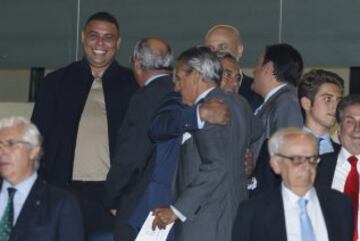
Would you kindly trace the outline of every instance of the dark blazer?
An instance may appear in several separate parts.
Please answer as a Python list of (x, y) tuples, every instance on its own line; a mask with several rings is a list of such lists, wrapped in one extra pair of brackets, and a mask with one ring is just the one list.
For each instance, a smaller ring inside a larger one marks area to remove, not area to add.
[[(45, 178), (49, 183), (64, 186), (71, 180), (73, 167), (73, 161), (79, 122), (93, 81), (93, 77), (89, 65), (85, 59), (79, 62), (75, 62), (48, 75), (41, 84), (36, 100), (31, 120), (36, 124), (44, 138), (43, 149), (44, 147), (44, 155), (42, 159), (39, 174)], [(116, 134), (122, 122), (127, 109), (130, 98), (137, 88), (137, 85), (130, 70), (120, 66), (115, 60), (105, 72), (102, 78), (105, 102), (107, 113), (110, 160), (113, 160), (116, 138)]]
[(84, 233), (81, 213), (79, 205), (74, 196), (67, 192), (52, 186), (51, 186), (38, 178), (34, 184), (23, 206), (16, 223), (12, 231), (10, 241), (80, 241), (84, 240)]
[[(266, 240), (287, 241), (286, 228), (283, 202), (280, 188), (277, 188), (275, 191), (261, 195), (257, 197), (244, 202), (240, 204), (233, 230), (233, 241), (261, 241)], [(352, 202), (350, 198), (335, 190), (316, 188), (316, 192), (319, 200), (327, 229), (329, 241), (351, 241), (353, 236), (353, 229), (354, 225), (353, 221)]]
[(156, 208), (169, 206), (173, 200), (173, 192), (172, 188), (175, 171), (179, 157), (182, 134), (187, 131), (190, 132), (198, 130), (196, 111), (196, 106), (186, 106), (181, 103), (181, 97), (177, 92), (172, 92), (165, 97), (165, 101), (157, 111), (151, 122), (149, 134), (152, 140), (155, 144), (155, 151), (150, 162), (153, 167), (151, 173), (149, 173), (150, 177), (145, 190), (136, 208), (129, 219), (129, 223), (135, 230), (139, 231), (150, 211), (152, 211)]
[(265, 130), (262, 135), (251, 147), (255, 160), (257, 160), (254, 172), (254, 174), (257, 180), (258, 186), (255, 190), (255, 194), (275, 189), (280, 184), (280, 180), (273, 172), (269, 164), (269, 155), (267, 145), (268, 139), (280, 128), (294, 127), (303, 128), (303, 118), (297, 96), (296, 88), (289, 84), (279, 90), (267, 100), (256, 116), (260, 118), (264, 126)]
[[(154, 146), (148, 135), (148, 130), (153, 116), (161, 104), (165, 95), (172, 91), (175, 88), (170, 75), (166, 75), (155, 79), (147, 85), (138, 89), (131, 99), (123, 124), (119, 130), (117, 139), (116, 152), (109, 171), (106, 182), (107, 196), (106, 205), (112, 208), (117, 208), (118, 212), (116, 219), (117, 225), (124, 225), (124, 222), (127, 222), (146, 186), (147, 180), (143, 180), (151, 168), (148, 164), (154, 150)], [(122, 235), (120, 230), (116, 227), (115, 240), (123, 240), (118, 238), (118, 235)]]
[(317, 174), (316, 178), (315, 183), (317, 186), (331, 188), (334, 176), (338, 155), (340, 151), (340, 149), (336, 149), (335, 152), (324, 154), (320, 156), (320, 162), (317, 167)]
[(206, 241), (227, 241), (231, 240), (231, 229), (236, 214), (235, 211), (241, 201), (247, 199), (246, 181), (244, 169), (244, 159), (245, 151), (249, 144), (253, 134), (254, 126), (253, 115), (250, 107), (244, 98), (236, 94), (226, 94), (221, 89), (217, 88), (209, 92), (205, 99), (214, 97), (222, 99), (229, 108), (231, 115), (231, 119), (230, 124), (225, 126), (206, 124), (204, 128), (194, 133), (192, 138), (188, 139), (181, 147), (180, 160), (178, 164), (177, 174), (176, 197), (173, 206), (179, 210), (188, 219), (183, 223), (179, 221), (175, 224), (175, 241), (187, 241), (189, 240)]
[(251, 107), (254, 112), (262, 103), (263, 101), (263, 98), (251, 89), (251, 85), (254, 79), (244, 74), (242, 76), (241, 84), (238, 93), (243, 96), (247, 100)]

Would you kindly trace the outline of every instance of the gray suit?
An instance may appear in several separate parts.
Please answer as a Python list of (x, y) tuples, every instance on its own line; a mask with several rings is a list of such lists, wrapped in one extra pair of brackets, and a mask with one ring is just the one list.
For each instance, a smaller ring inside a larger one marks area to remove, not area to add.
[(231, 123), (226, 126), (214, 125), (206, 124), (204, 128), (194, 133), (193, 136), (184, 143), (181, 148), (181, 160), (179, 161), (177, 173), (177, 190), (176, 200), (173, 206), (179, 210), (188, 219), (183, 223), (178, 221), (175, 227), (175, 241), (187, 241), (191, 240), (202, 241), (227, 241), (231, 240), (231, 232), (237, 209), (240, 202), (248, 197), (246, 188), (244, 170), (244, 159), (245, 151), (249, 144), (252, 136), (255, 123), (250, 107), (244, 98), (234, 94), (227, 94), (219, 89), (214, 89), (205, 98), (216, 97), (224, 100), (225, 104), (230, 108), (231, 116)]
[(303, 128), (303, 119), (300, 106), (298, 100), (296, 88), (289, 84), (280, 89), (266, 101), (261, 109), (256, 116), (260, 118), (265, 128), (265, 130), (257, 141), (251, 147), (254, 157), (257, 161), (254, 173), (259, 185), (254, 193), (255, 194), (273, 189), (280, 184), (281, 179), (276, 176), (275, 175), (269, 165), (269, 156), (267, 146), (267, 142), (274, 132), (275, 132), (279, 129), (289, 127), (294, 127)]

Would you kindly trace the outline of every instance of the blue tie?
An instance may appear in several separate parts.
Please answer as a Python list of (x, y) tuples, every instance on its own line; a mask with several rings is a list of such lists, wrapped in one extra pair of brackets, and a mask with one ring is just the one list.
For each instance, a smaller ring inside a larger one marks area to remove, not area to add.
[(299, 209), (300, 207), (300, 212), (299, 216), (300, 220), (301, 240), (302, 241), (316, 241), (313, 229), (311, 223), (310, 219), (307, 212), (306, 206), (308, 202), (309, 201), (304, 198), (300, 198), (298, 201)]

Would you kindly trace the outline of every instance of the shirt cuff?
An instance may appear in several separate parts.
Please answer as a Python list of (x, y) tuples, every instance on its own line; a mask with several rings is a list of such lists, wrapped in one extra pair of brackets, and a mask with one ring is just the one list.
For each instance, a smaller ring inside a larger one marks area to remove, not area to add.
[(182, 221), (180, 222), (185, 222), (187, 218), (177, 209), (173, 206), (171, 204), (170, 207), (171, 209), (177, 217)]
[(204, 127), (205, 123), (205, 122), (201, 120), (199, 110), (200, 105), (199, 103), (196, 107), (196, 113), (197, 119), (198, 129), (202, 129)]

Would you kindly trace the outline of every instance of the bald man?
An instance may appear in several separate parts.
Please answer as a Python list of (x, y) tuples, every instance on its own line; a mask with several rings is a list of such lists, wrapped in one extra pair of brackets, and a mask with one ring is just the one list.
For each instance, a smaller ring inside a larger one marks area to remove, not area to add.
[[(205, 34), (204, 44), (209, 47), (213, 50), (217, 52), (227, 52), (234, 56), (238, 62), (240, 60), (243, 54), (244, 49), (244, 45), (242, 41), (241, 35), (239, 31), (236, 27), (229, 25), (215, 25)], [(253, 79), (247, 76), (240, 70), (240, 87), (238, 93), (245, 97), (251, 106), (254, 111), (257, 107), (261, 105), (263, 100), (261, 96), (255, 93), (250, 87), (252, 83)]]

